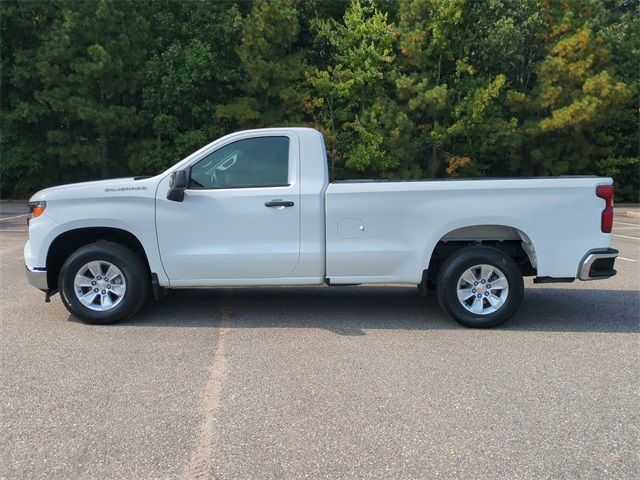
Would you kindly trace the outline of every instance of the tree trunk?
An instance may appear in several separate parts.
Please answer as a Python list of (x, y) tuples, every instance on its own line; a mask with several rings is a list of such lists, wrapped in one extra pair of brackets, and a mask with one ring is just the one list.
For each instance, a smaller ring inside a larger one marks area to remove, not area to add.
[(527, 148), (524, 145), (521, 149), (521, 156), (522, 160), (521, 167), (521, 172), (523, 176), (533, 176), (533, 160)]
[[(109, 173), (110, 168), (108, 154), (108, 134), (104, 131), (99, 134), (100, 150), (100, 156), (102, 168), (102, 178), (104, 179), (109, 178)], [(103, 113), (106, 106), (104, 90), (101, 87), (100, 92), (100, 102), (101, 110)]]
[(108, 153), (108, 135), (104, 134), (100, 136), (100, 155), (102, 167), (102, 178), (104, 179), (109, 178), (110, 174), (110, 167)]
[(437, 147), (435, 143), (435, 141), (432, 146), (432, 149), (431, 162), (429, 162), (429, 178), (435, 178), (437, 171)]

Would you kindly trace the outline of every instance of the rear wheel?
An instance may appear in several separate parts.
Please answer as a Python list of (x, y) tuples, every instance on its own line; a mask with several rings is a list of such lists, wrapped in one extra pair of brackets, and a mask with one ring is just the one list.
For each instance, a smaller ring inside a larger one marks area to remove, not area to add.
[(453, 318), (464, 326), (478, 328), (487, 328), (499, 325), (509, 319), (517, 310), (522, 300), (524, 289), (523, 279), (519, 268), (513, 259), (498, 249), (487, 247), (469, 247), (460, 250), (450, 256), (441, 267), (438, 274), (437, 289), (438, 300), (443, 309)]
[(135, 314), (143, 304), (148, 296), (149, 282), (147, 269), (140, 257), (126, 247), (116, 243), (101, 241), (80, 248), (65, 261), (59, 276), (59, 288), (64, 305), (78, 319), (91, 324), (109, 324), (124, 320)]

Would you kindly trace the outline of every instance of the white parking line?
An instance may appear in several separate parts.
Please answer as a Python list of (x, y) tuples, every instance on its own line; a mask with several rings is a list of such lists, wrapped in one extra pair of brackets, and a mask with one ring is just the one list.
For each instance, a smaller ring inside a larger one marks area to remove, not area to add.
[(20, 215), (9, 217), (0, 218), (0, 222), (1, 221), (13, 219), (24, 217), (30, 215), (28, 214), (24, 214)]
[(629, 230), (640, 229), (640, 226), (635, 226), (637, 227), (613, 227), (617, 230)]
[(614, 237), (626, 238), (631, 239), (640, 240), (640, 237), (635, 237), (622, 235), (612, 234), (610, 235)]
[(632, 262), (636, 262), (637, 260), (627, 258), (619, 256), (617, 258), (621, 260), (629, 261)]
[(629, 223), (613, 221), (615, 222), (612, 223), (622, 225), (627, 225), (631, 226), (640, 227), (640, 224)]

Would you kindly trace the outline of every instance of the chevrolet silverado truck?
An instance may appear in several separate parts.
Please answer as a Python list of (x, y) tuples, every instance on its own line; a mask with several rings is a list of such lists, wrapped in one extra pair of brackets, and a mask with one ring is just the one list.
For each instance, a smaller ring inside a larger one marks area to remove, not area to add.
[(434, 288), (441, 307), (454, 319), (468, 327), (493, 327), (512, 317), (523, 299), (523, 276), (533, 276), (536, 283), (602, 279), (613, 276), (617, 251), (610, 247), (614, 192), (611, 178), (583, 177), (401, 181), (329, 181), (326, 151), (322, 133), (310, 128), (272, 128), (237, 132), (212, 142), (157, 176), (105, 180), (53, 187), (40, 191), (30, 199), (29, 238), (23, 251), (29, 283), (50, 295), (59, 292), (66, 308), (76, 317), (91, 324), (113, 323), (133, 316), (151, 295), (160, 298), (168, 289), (229, 286), (292, 285), (414, 284), (421, 295)]

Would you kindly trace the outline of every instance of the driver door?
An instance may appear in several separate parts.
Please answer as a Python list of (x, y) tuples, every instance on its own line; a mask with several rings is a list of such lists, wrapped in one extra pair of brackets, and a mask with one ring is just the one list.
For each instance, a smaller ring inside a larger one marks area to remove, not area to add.
[(172, 285), (209, 285), (241, 283), (251, 284), (251, 279), (284, 278), (297, 266), (300, 254), (300, 192), (298, 174), (298, 139), (294, 133), (284, 132), (256, 136), (236, 137), (192, 163), (190, 168), (189, 183), (182, 202), (169, 201), (166, 197), (169, 186), (169, 177), (163, 179), (157, 191), (156, 216), (159, 247), (163, 265)]

